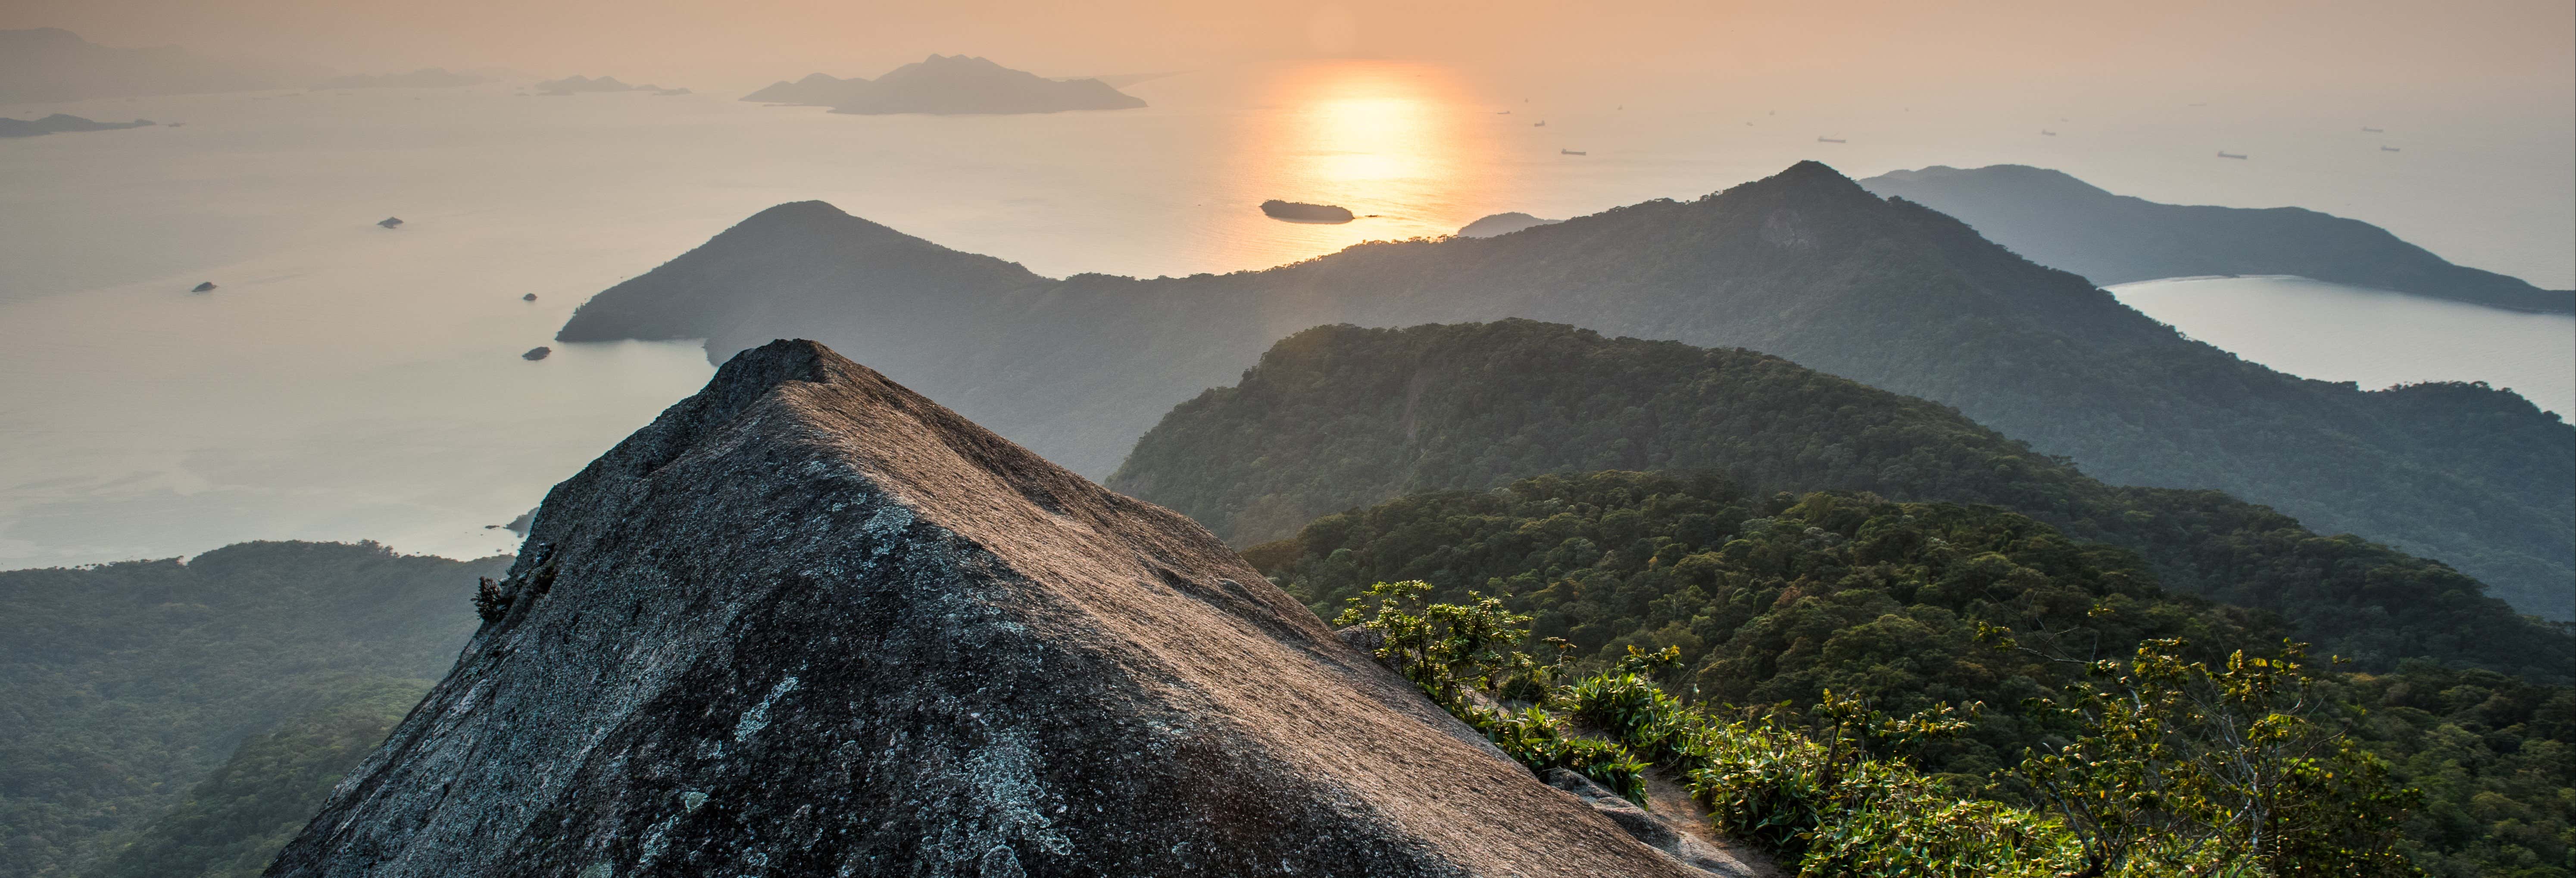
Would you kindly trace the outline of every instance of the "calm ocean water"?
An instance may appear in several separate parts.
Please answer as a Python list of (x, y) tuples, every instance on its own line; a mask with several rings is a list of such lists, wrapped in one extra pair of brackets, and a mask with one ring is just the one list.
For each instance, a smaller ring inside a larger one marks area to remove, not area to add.
[[(1445, 234), (1488, 212), (1576, 215), (1656, 197), (1690, 198), (1818, 157), (1857, 177), (1903, 167), (2021, 162), (2061, 168), (2120, 191), (2171, 201), (2306, 205), (2379, 222), (2450, 257), (2562, 288), (2576, 272), (2562, 151), (2458, 131), (2411, 141), (2404, 163), (2318, 119), (2227, 137), (2296, 161), (2218, 164), (2198, 158), (2219, 126), (2175, 107), (2113, 123), (2050, 122), (2062, 136), (2042, 139), (2007, 113), (1846, 105), (1784, 109), (1718, 87), (1660, 96), (1510, 88), (1430, 65), (1318, 61), (1182, 74), (1132, 86), (1149, 110), (1008, 117), (855, 117), (738, 103), (730, 95), (519, 97), (506, 85), (457, 90), (215, 95), (0, 108), (0, 116), (144, 117), (186, 125), (0, 142), (0, 448), (0, 568), (181, 555), (246, 538), (377, 539), (405, 551), (467, 556), (511, 549), (501, 523), (710, 374), (696, 348), (681, 343), (560, 346), (543, 362), (524, 362), (583, 297), (665, 261), (764, 206), (815, 197), (946, 246), (1016, 260), (1041, 273), (1181, 274), (1259, 268), (1330, 252), (1360, 240)], [(2428, 340), (2425, 315), (2400, 308), (2340, 309), (2332, 331), (2296, 315), (2301, 287), (2266, 314), (2233, 313), (2130, 287), (2123, 297), (2192, 334), (2285, 369), (2372, 382), (2447, 377), (2542, 389), (2525, 366), (2567, 374), (2565, 352), (2487, 357), (2498, 331), (2465, 312)], [(2387, 330), (2414, 327), (2409, 369), (2357, 373), (2277, 339)], [(1343, 227), (1270, 222), (1252, 206), (1272, 197), (1343, 204), (1365, 217)], [(2533, 397), (2565, 412), (2566, 382)], [(2426, 161), (2446, 148), (2483, 163)]]
[(2426, 381), (2482, 381), (2515, 391), (2563, 419), (2576, 418), (2576, 317), (2513, 312), (2293, 277), (2178, 278), (2109, 287), (2121, 301), (2195, 338), (2277, 370), (2320, 380), (2355, 382), (2368, 389)]

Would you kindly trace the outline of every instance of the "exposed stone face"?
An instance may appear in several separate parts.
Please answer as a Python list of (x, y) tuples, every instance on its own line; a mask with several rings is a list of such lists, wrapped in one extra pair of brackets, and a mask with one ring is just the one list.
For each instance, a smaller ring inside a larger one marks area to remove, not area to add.
[(551, 492), (503, 589), (509, 597), (440, 685), (350, 777), (268, 872), (276, 876), (1326, 875), (1686, 875), (1686, 870), (1538, 780), (1334, 635), (1195, 524), (1166, 510), (1108, 492), (809, 342), (777, 342), (736, 356), (711, 383)]
[(1551, 786), (1566, 791), (1640, 841), (1703, 873), (1728, 878), (1770, 878), (1778, 870), (1747, 862), (1734, 851), (1706, 842), (1674, 826), (1675, 815), (1649, 812), (1581, 774), (1558, 767), (1547, 772), (1546, 780)]

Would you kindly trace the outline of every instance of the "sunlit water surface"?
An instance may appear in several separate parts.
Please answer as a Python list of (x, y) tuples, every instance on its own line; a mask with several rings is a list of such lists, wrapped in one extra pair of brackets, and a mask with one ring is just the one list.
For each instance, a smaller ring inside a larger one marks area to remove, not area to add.
[[(1903, 167), (2024, 162), (2062, 168), (2123, 191), (2187, 202), (2229, 192), (2254, 204), (2299, 203), (2383, 222), (2447, 255), (2486, 246), (2482, 265), (2564, 286), (2564, 198), (2485, 198), (2456, 183), (2501, 161), (2545, 194), (2563, 187), (2563, 150), (2496, 160), (2514, 140), (2409, 141), (2484, 157), (2488, 165), (2382, 153), (2347, 136), (2278, 128), (2275, 164), (2210, 163), (2189, 120), (2116, 129), (2060, 121), (2065, 137), (2037, 138), (2019, 121), (1926, 108), (1794, 106), (1719, 82), (1689, 82), (1667, 95), (1496, 86), (1432, 65), (1359, 61), (1256, 65), (1158, 78), (1127, 88), (1154, 105), (1146, 110), (1002, 117), (856, 116), (745, 104), (726, 95), (523, 97), (505, 85), (453, 90), (237, 94), (0, 107), (0, 115), (154, 119), (186, 125), (0, 141), (0, 569), (184, 554), (245, 538), (376, 539), (406, 551), (465, 556), (508, 550), (515, 540), (494, 529), (711, 373), (691, 344), (557, 345), (550, 359), (525, 361), (585, 296), (673, 257), (755, 210), (815, 198), (947, 246), (1015, 260), (1052, 277), (1091, 271), (1144, 276), (1253, 269), (1325, 254), (1360, 241), (1446, 234), (1482, 215), (1512, 209), (1561, 218), (1658, 197), (1691, 198), (1818, 157), (1857, 177)], [(2538, 388), (2445, 345), (2417, 344), (2414, 368), (2371, 379), (2269, 352), (2260, 330), (2243, 339), (2177, 314), (2186, 331), (2296, 372), (2372, 382), (2456, 376)], [(1268, 198), (1341, 204), (1362, 217), (1344, 226), (1281, 223), (1254, 209)], [(2291, 327), (2289, 306), (2237, 325)]]
[(2108, 287), (2124, 303), (2195, 338), (2280, 371), (2325, 381), (2351, 381), (2368, 390), (2425, 381), (2481, 381), (2517, 392), (2545, 410), (2567, 418), (2576, 414), (2576, 317), (2515, 312), (2295, 277), (2178, 278)]

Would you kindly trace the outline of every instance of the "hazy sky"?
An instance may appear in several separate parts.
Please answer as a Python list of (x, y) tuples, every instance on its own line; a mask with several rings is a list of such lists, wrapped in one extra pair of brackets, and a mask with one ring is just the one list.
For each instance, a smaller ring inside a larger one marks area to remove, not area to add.
[(1166, 70), (1289, 56), (1351, 54), (1432, 60), (1547, 79), (1699, 75), (1741, 87), (1810, 86), (1911, 91), (1973, 87), (2055, 90), (2240, 89), (2268, 93), (2384, 94), (2397, 102), (2462, 97), (2523, 103), (2563, 117), (2576, 90), (2576, 4), (2567, 0), (2296, 2), (2030, 2), (1928, 3), (1912, 0), (1817, 2), (1546, 2), (1495, 0), (1393, 3), (1296, 0), (1114, 0), (1086, 3), (979, 0), (898, 3), (798, 0), (5, 0), (0, 27), (61, 26), (107, 45), (183, 44), (202, 51), (309, 61), (360, 73), (424, 66), (505, 66), (549, 76), (576, 72), (716, 87), (794, 77), (816, 70), (869, 76), (932, 52), (977, 54), (1050, 75)]

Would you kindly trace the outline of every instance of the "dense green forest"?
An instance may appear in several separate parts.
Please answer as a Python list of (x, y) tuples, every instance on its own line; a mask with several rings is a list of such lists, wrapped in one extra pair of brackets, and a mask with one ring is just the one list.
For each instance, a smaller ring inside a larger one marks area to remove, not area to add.
[[(2576, 429), (2517, 395), (2470, 383), (2374, 390), (2289, 376), (2180, 335), (2071, 273), (2036, 264), (1919, 204), (1878, 198), (1824, 165), (1808, 163), (1693, 201), (1651, 201), (1492, 238), (1379, 242), (1268, 270), (1145, 280), (1092, 274), (1049, 280), (990, 257), (959, 253), (811, 202), (771, 208), (666, 264), (592, 297), (561, 330), (561, 340), (704, 339), (712, 360), (781, 337), (814, 338), (1079, 473), (1102, 479), (1173, 404), (1232, 380), (1282, 337), (1323, 323), (1389, 327), (1526, 317), (1613, 333), (1762, 351), (1823, 372), (1939, 403), (2114, 484), (2218, 490), (2280, 511), (2324, 533), (2352, 533), (2457, 567), (2525, 611), (2562, 619), (2576, 613)], [(1818, 435), (1819, 454), (1849, 437)]]
[(1240, 544), (1285, 534), (1301, 522), (1412, 490), (1490, 487), (1544, 472), (1705, 467), (1758, 491), (1865, 490), (1890, 498), (1994, 504), (2054, 525), (2078, 539), (2114, 543), (2142, 554), (2153, 580), (2173, 590), (2276, 613), (2296, 636), (2380, 670), (2412, 656), (2432, 656), (2546, 680), (2570, 676), (2563, 629), (2523, 619), (2451, 568), (2353, 537), (2317, 535), (2285, 516), (2213, 491), (2113, 487), (1936, 404), (1879, 390), (1754, 352), (1617, 338), (1561, 325), (1504, 321), (1388, 330), (1322, 326), (1285, 339), (1234, 387), (1214, 389), (1177, 408), (1139, 444), (1110, 486), (1189, 515)]
[(107, 854), (107, 861), (86, 873), (93, 878), (257, 878), (280, 849), (305, 827), (337, 782), (384, 739), (433, 685), (426, 680), (382, 680), (351, 684), (340, 696), (342, 703), (284, 721), (276, 730), (248, 738), (219, 769), (187, 792), (177, 806)]
[[(230, 758), (245, 772), (209, 791), (220, 796), (292, 792), (295, 774), (259, 779), (257, 766), (321, 760), (297, 771), (328, 773), (346, 768), (320, 764), (353, 752), (337, 745), (299, 748), (291, 742), (244, 743), (289, 727), (327, 728), (335, 719), (292, 720), (367, 702), (391, 681), (442, 677), (477, 624), (467, 600), (478, 576), (501, 576), (507, 557), (465, 562), (426, 556), (400, 556), (377, 544), (258, 542), (213, 549), (185, 563), (175, 559), (0, 572), (0, 878), (73, 875), (96, 865), (103, 852), (168, 814), (180, 846), (208, 850), (244, 850), (276, 829), (232, 822), (282, 819), (254, 804), (191, 802), (186, 794)], [(259, 833), (226, 840), (224, 826)]]
[[(1531, 637), (1562, 641), (1572, 670), (1613, 668), (1622, 656), (1671, 650), (1662, 688), (1692, 703), (1816, 707), (1830, 690), (1895, 716), (1948, 705), (1983, 704), (1963, 734), (1925, 745), (1917, 756), (1925, 771), (1967, 790), (2016, 763), (2026, 749), (2073, 734), (2062, 716), (2023, 709), (2033, 699), (2061, 701), (2084, 681), (2082, 662), (2126, 656), (2146, 640), (2181, 640), (2187, 658), (2214, 663), (2235, 650), (2278, 653), (2286, 625), (2278, 616), (2163, 590), (2138, 554), (2124, 548), (2077, 540), (2031, 518), (1992, 506), (1894, 502), (1859, 493), (1747, 496), (1718, 474), (1603, 472), (1536, 477), (1497, 490), (1426, 493), (1316, 520), (1292, 539), (1256, 546), (1246, 557), (1327, 616), (1380, 582), (1424, 580), (1434, 600), (1465, 603), (1477, 592), (1531, 618)], [(2562, 678), (2544, 683), (2417, 659), (2331, 678), (2335, 722), (2426, 800), (2404, 816), (2408, 855), (2434, 875), (2576, 876), (2576, 694)], [(2533, 660), (2563, 669), (2576, 663), (2576, 644), (2562, 635)]]

